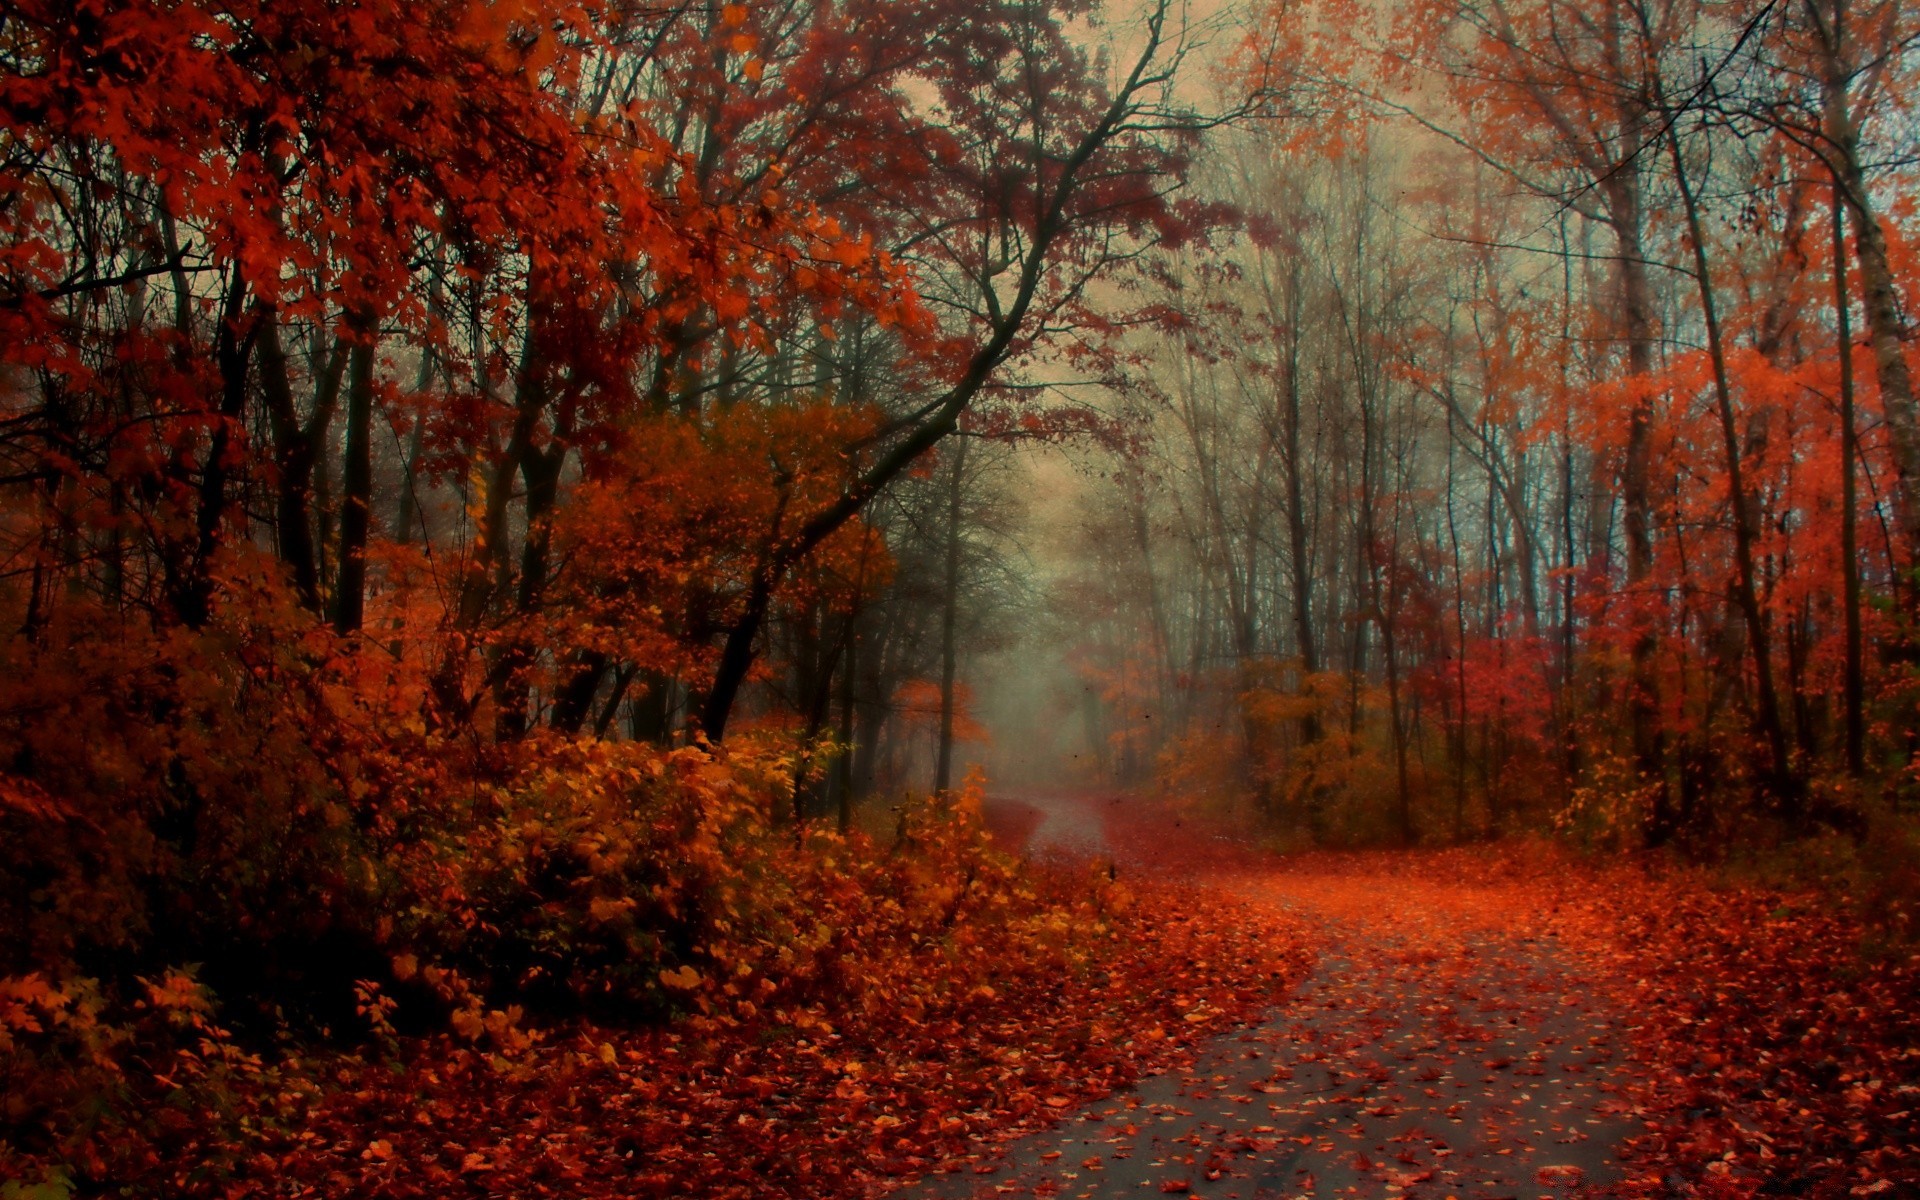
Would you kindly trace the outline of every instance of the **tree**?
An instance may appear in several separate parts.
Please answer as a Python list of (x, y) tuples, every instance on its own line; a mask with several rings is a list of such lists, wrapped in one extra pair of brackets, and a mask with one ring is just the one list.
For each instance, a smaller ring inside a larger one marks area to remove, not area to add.
[(941, 300), (965, 321), (950, 349), (951, 382), (893, 426), (887, 439), (833, 503), (809, 515), (771, 547), (751, 583), (741, 614), (729, 630), (700, 724), (708, 737), (719, 741), (756, 652), (755, 645), (774, 595), (793, 565), (860, 512), (891, 480), (958, 427), (959, 418), (1008, 365), (1080, 314), (1088, 283), (1138, 255), (1141, 246), (1177, 232), (1171, 197), (1183, 178), (1187, 141), (1207, 123), (1174, 102), (1172, 87), (1184, 53), (1170, 3), (1159, 0), (1145, 18), (1142, 46), (1112, 92), (1096, 82), (1097, 58), (1070, 38), (1065, 20), (1072, 13), (1024, 3), (1009, 6), (1001, 45), (944, 81), (940, 105), (959, 152), (941, 167), (948, 203), (928, 206), (919, 252), (947, 286)]

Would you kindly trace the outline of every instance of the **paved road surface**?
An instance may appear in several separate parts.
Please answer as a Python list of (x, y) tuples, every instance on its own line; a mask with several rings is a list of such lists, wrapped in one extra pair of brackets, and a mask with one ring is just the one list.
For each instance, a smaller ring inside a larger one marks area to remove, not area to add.
[[(1053, 1130), (1008, 1144), (990, 1172), (935, 1177), (900, 1193), (940, 1200), (1009, 1194), (1092, 1198), (1184, 1195), (1231, 1200), (1307, 1197), (1456, 1197), (1460, 1200), (1604, 1195), (1621, 1177), (1615, 1158), (1619, 1142), (1633, 1128), (1613, 1090), (1615, 1027), (1587, 1001), (1577, 966), (1554, 945), (1513, 938), (1447, 911), (1444, 891), (1425, 896), (1392, 880), (1339, 882), (1282, 873), (1224, 877), (1219, 884), (1312, 922), (1325, 947), (1316, 973), (1290, 995), (1280, 995), (1267, 1023), (1210, 1045), (1188, 1071), (1143, 1080), (1135, 1090), (1078, 1113)], [(1044, 812), (1030, 842), (1037, 851), (1106, 852), (1100, 800), (1024, 798)]]

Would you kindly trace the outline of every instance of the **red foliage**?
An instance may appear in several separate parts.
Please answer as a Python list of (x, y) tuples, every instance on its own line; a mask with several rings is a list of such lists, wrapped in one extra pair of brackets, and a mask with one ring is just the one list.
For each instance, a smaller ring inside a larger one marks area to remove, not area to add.
[[(167, 1061), (203, 1063), (221, 1035), (151, 1061), (162, 1087), (130, 1079), (174, 1114), (162, 1122), (121, 1118), (109, 1138), (82, 1135), (59, 1148), (90, 1183), (180, 1194), (439, 1196), (465, 1182), (495, 1194), (726, 1196), (858, 1195), (881, 1176), (946, 1168), (1183, 1056), (1200, 1039), (1245, 1021), (1304, 966), (1299, 933), (1256, 921), (1218, 894), (1117, 882), (1077, 864), (1024, 869), (986, 847), (967, 809), (922, 812), (893, 852), (820, 834), (804, 847), (765, 831), (751, 760), (723, 765), (686, 753), (666, 760), (668, 793), (700, 802), (628, 847), (618, 818), (574, 825), (527, 807), (473, 852), (476, 866), (552, 874), (557, 854), (591, 854), (595, 883), (549, 901), (545, 936), (592, 938), (596, 931), (658, 927), (635, 910), (662, 904), (705, 913), (690, 951), (630, 946), (646, 989), (678, 1015), (671, 1023), (639, 1032), (581, 1023), (546, 1030), (525, 1025), (518, 1007), (490, 1009), (484, 995), (503, 984), (396, 957), (397, 988), (428, 978), (457, 994), (453, 1033), (396, 1039), (378, 986), (363, 987), (362, 1006), (384, 1049), (364, 1056), (325, 1052), (210, 1066), (189, 1092)], [(47, 1037), (36, 1021), (67, 1006), (31, 976), (8, 984), (0, 1019), (15, 1070), (32, 1067)], [(517, 788), (553, 812), (553, 789), (615, 784), (631, 767), (599, 752), (562, 758)], [(485, 875), (464, 883), (448, 875), (459, 896), (448, 916), (476, 938), (510, 914), (487, 908)], [(620, 890), (622, 855), (642, 855), (666, 870), (650, 886)], [(15, 1150), (8, 1172), (23, 1176), (52, 1161)], [(612, 839), (586, 851), (568, 842), (586, 835)], [(186, 1003), (206, 1013), (204, 994), (188, 987)], [(569, 959), (594, 960), (584, 944)]]
[[(1684, 1192), (1714, 1197), (1896, 1195), (1920, 1186), (1920, 958), (1909, 943), (1876, 941), (1868, 924), (1832, 897), (1715, 881), (1708, 873), (1659, 863), (1585, 863), (1541, 843), (1491, 852), (1457, 851), (1402, 860), (1395, 867), (1458, 896), (1463, 882), (1479, 890), (1472, 902), (1481, 922), (1524, 936), (1557, 935), (1605, 967), (1608, 1001), (1629, 1020), (1635, 1097), (1648, 1131), (1631, 1146), (1646, 1195), (1672, 1195), (1669, 1179), (1681, 1181)], [(1894, 929), (1911, 938), (1910, 900), (1894, 900)]]
[(1645, 1133), (1630, 1140), (1631, 1196), (1901, 1195), (1920, 1187), (1920, 958), (1914, 951), (1914, 897), (1897, 885), (1881, 894), (1871, 915), (1843, 897), (1734, 882), (1657, 858), (1603, 862), (1578, 858), (1546, 842), (1509, 842), (1494, 847), (1420, 852), (1316, 853), (1276, 860), (1223, 837), (1218, 821), (1188, 807), (1139, 801), (1115, 809), (1119, 850), (1156, 874), (1187, 874), (1257, 899), (1291, 898), (1294, 907), (1387, 928), (1422, 954), (1488, 935), (1523, 956), (1529, 943), (1569, 951), (1595, 985), (1592, 1000), (1617, 1017), (1631, 1065), (1623, 1080)]

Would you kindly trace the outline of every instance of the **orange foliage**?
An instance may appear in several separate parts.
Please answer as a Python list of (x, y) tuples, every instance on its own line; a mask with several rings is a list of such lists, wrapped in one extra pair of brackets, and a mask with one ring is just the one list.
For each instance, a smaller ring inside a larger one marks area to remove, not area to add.
[[(315, 1050), (307, 1063), (242, 1056), (210, 1021), (207, 993), (178, 976), (151, 985), (132, 1009), (105, 1001), (90, 983), (21, 975), (0, 983), (0, 1064), (19, 1081), (8, 1117), (18, 1135), (0, 1164), (22, 1178), (61, 1162), (89, 1184), (212, 1195), (261, 1195), (293, 1183), (390, 1196), (439, 1195), (465, 1177), (513, 1191), (558, 1178), (579, 1195), (852, 1195), (878, 1176), (958, 1163), (979, 1131), (1045, 1125), (1076, 1098), (1100, 1096), (1257, 1010), (1275, 980), (1301, 970), (1301, 942), (1251, 927), (1218, 898), (1121, 884), (1077, 866), (1024, 869), (986, 844), (975, 778), (955, 804), (916, 810), (893, 851), (819, 831), (801, 843), (774, 824), (788, 757), (737, 743), (728, 755), (556, 740), (498, 782), (446, 793), (473, 814), (466, 835), (400, 845), (379, 869), (413, 892), (384, 906), (406, 916), (374, 931), (391, 962), (357, 989), (357, 1015), (378, 1038), (367, 1056)], [(552, 1006), (554, 991), (629, 1016), (638, 1004), (675, 1018), (651, 1029), (528, 1025), (522, 1002)], [(450, 1032), (424, 1037), (394, 1034), (424, 1004), (451, 1011)], [(145, 1105), (100, 1104), (102, 1096), (131, 1093)], [(76, 1124), (81, 1105), (103, 1115)]]

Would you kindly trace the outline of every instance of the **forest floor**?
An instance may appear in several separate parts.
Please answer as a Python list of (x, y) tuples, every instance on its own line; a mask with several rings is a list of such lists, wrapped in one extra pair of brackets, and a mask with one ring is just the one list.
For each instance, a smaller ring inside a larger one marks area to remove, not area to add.
[(1304, 985), (1277, 988), (1264, 1021), (1210, 1041), (1183, 1067), (1068, 1115), (1055, 1129), (983, 1145), (970, 1169), (923, 1181), (903, 1193), (940, 1200), (1009, 1194), (1092, 1198), (1167, 1194), (1232, 1200), (1336, 1196), (1470, 1198), (1673, 1195), (1919, 1195), (1920, 1042), (1915, 1041), (1915, 960), (1858, 960), (1855, 925), (1806, 898), (1715, 885), (1701, 873), (1581, 864), (1547, 847), (1266, 856), (1210, 834), (1203, 823), (1153, 800), (1082, 795), (990, 800), (989, 825), (1037, 855), (1087, 855), (1232, 896), (1285, 931), (1311, 930), (1319, 962)]
[[(1019, 872), (997, 854), (969, 859), (998, 880), (955, 919), (976, 880), (946, 898), (945, 940), (882, 941), (899, 970), (861, 991), (849, 951), (826, 1001), (759, 1024), (699, 1014), (652, 1026), (557, 1025), (510, 1053), (439, 1031), (345, 1052), (317, 1046), (265, 1059), (208, 1036), (196, 1079), (152, 1115), (144, 1171), (115, 1186), (10, 1188), (0, 1155), (0, 1197), (83, 1194), (428, 1200), (451, 1196), (626, 1200), (956, 1200), (978, 1196), (1534, 1200), (1538, 1197), (1920, 1197), (1920, 958), (1894, 918), (1844, 894), (1793, 894), (1653, 858), (1584, 859), (1547, 842), (1359, 853), (1271, 854), (1218, 832), (1192, 806), (1153, 798), (1080, 795), (990, 800), (983, 811), (991, 836), (1039, 861)], [(885, 905), (851, 883), (839, 921)]]

